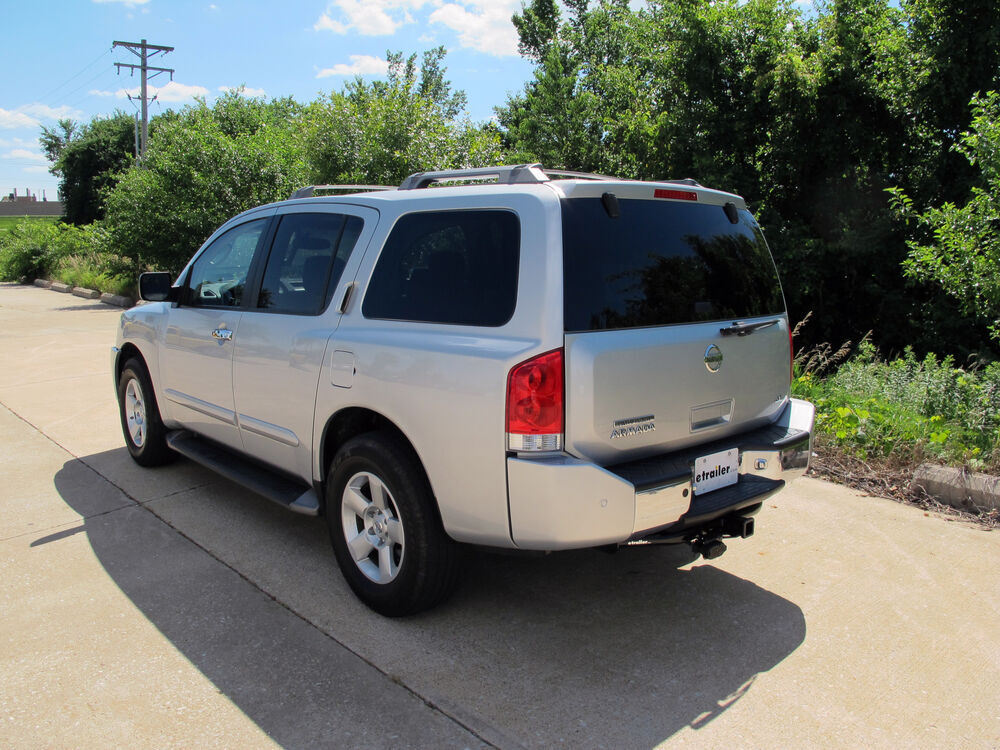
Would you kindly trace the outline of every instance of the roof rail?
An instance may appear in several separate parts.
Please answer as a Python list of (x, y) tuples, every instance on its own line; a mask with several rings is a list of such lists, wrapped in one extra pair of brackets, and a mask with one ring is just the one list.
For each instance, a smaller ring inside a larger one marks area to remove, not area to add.
[(340, 185), (316, 185), (303, 187), (295, 191), (289, 199), (305, 198), (313, 196), (316, 191), (340, 190), (344, 191), (357, 192), (395, 190), (395, 186), (373, 185), (338, 184)]
[(536, 184), (549, 180), (542, 171), (540, 164), (523, 164), (518, 165), (422, 172), (412, 174), (403, 181), (399, 187), (400, 190), (406, 190), (426, 188), (434, 182), (468, 180), (484, 180), (495, 177), (498, 184)]
[(550, 169), (544, 168), (543, 172), (547, 175), (565, 178), (572, 178), (594, 180), (606, 180), (619, 181), (628, 180), (628, 178), (604, 175), (595, 173)]
[(618, 180), (619, 178), (589, 173), (546, 169), (539, 163), (414, 173), (406, 178), (400, 186), (399, 190), (408, 190), (425, 188), (436, 182), (485, 180), (495, 178), (497, 184), (538, 184), (550, 181), (550, 176), (597, 180)]

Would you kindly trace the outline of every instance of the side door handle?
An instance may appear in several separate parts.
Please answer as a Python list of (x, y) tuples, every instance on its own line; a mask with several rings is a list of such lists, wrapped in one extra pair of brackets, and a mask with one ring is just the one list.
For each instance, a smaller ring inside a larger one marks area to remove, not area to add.
[(358, 282), (350, 282), (346, 287), (342, 298), (336, 309), (341, 314), (345, 313), (351, 300), (352, 294)]
[(219, 328), (212, 330), (212, 337), (221, 341), (230, 341), (233, 336), (233, 331), (227, 328)]

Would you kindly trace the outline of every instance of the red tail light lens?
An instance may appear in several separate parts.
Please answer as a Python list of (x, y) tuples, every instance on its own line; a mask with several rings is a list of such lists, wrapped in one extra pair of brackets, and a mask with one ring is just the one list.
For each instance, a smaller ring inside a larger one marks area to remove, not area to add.
[[(508, 376), (506, 428), (509, 437), (508, 446), (514, 450), (550, 450), (560, 448), (564, 422), (564, 402), (563, 351), (559, 349), (532, 358), (514, 367)], [(519, 436), (541, 436), (524, 439)]]
[(689, 191), (669, 189), (654, 189), (654, 197), (657, 198), (680, 200), (697, 201), (698, 197), (697, 193), (693, 191)]
[(790, 382), (794, 382), (794, 355), (793, 332), (791, 326), (789, 326), (789, 340), (790, 362)]

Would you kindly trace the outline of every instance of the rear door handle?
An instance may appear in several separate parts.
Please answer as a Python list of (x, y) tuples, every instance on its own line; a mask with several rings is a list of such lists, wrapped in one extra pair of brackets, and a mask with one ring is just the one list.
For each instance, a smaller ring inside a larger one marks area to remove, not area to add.
[(217, 339), (221, 341), (230, 341), (233, 335), (233, 331), (229, 329), (225, 328), (218, 328), (212, 331), (212, 336)]
[(749, 335), (756, 331), (779, 324), (779, 320), (772, 320), (763, 322), (753, 323), (734, 322), (731, 326), (725, 327), (720, 329), (720, 333), (725, 336), (732, 335), (736, 335), (741, 337)]

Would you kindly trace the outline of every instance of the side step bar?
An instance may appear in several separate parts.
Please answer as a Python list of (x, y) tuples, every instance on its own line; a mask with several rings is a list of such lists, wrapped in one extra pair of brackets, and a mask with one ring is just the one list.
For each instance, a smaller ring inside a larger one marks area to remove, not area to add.
[(205, 440), (186, 430), (169, 432), (165, 440), (171, 449), (195, 462), (200, 464), (260, 495), (298, 513), (313, 516), (319, 515), (319, 499), (314, 488), (308, 487), (209, 441)]

